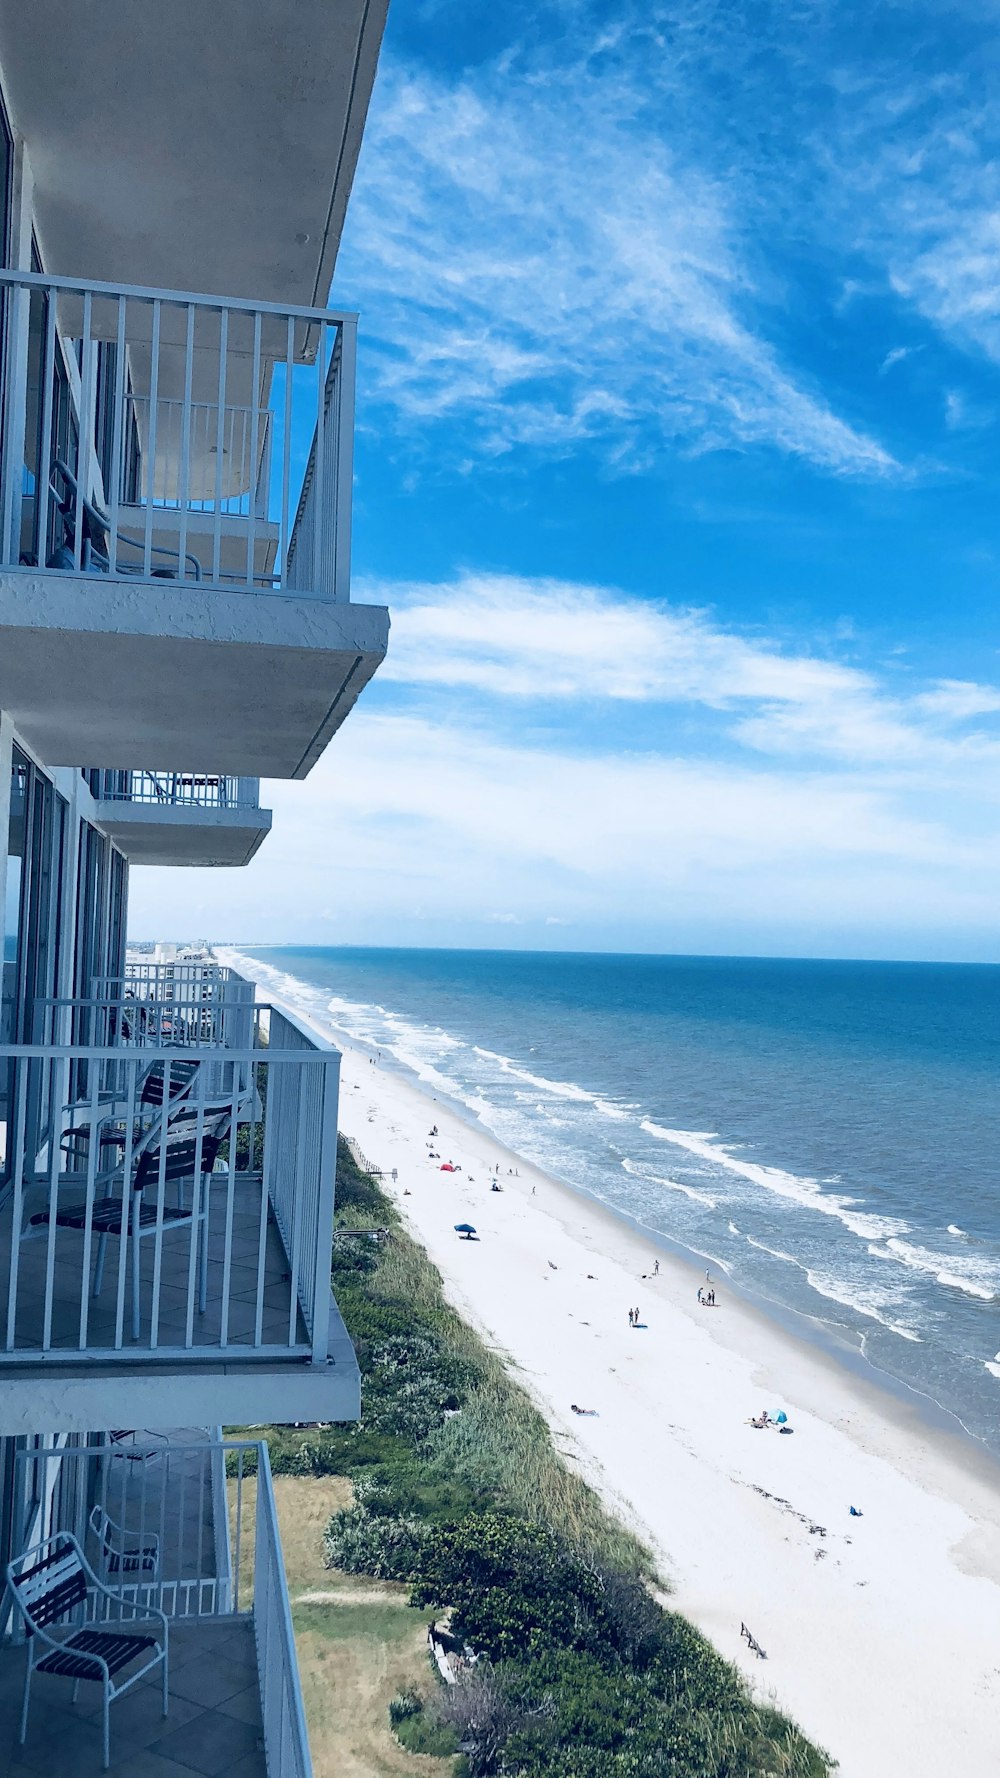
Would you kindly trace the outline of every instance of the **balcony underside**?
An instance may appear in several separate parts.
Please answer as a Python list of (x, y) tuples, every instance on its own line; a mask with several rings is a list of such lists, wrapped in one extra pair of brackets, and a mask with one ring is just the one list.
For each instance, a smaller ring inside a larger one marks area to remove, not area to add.
[(380, 607), (270, 593), (249, 594), (177, 583), (24, 569), (0, 573), (0, 703), (45, 763), (140, 769), (163, 762), (178, 770), (202, 770), (208, 759), (219, 772), (296, 780), (306, 776), (386, 654), (389, 614)]
[(219, 292), (249, 290), (276, 301), (313, 302), (328, 291), (385, 22), (386, 0), (297, 0), (248, 12), (243, 0), (183, 1), (166, 7), (142, 0), (76, 8), (57, 0), (34, 0), (34, 4), (0, 11), (0, 55), (10, 109), (29, 146), (35, 182), (35, 207), (50, 269), (177, 286), (198, 267), (198, 288)]
[(193, 808), (189, 806), (168, 807), (116, 801), (98, 802), (95, 821), (133, 865), (216, 867), (245, 866), (254, 855), (271, 829), (271, 811), (257, 808)]

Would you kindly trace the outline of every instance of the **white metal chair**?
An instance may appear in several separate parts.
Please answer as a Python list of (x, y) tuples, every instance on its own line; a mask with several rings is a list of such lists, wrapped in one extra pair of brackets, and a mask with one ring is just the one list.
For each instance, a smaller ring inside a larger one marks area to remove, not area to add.
[(89, 1524), (97, 1543), (106, 1583), (125, 1582), (131, 1585), (151, 1584), (157, 1580), (159, 1573), (159, 1537), (155, 1532), (129, 1533), (120, 1525), (99, 1505), (94, 1505), (89, 1518)]
[[(8, 1591), (25, 1627), (27, 1651), (19, 1740), (22, 1746), (27, 1738), (31, 1682), (35, 1670), (72, 1679), (74, 1703), (83, 1678), (102, 1684), (103, 1768), (110, 1766), (110, 1705), (160, 1664), (162, 1668), (162, 1713), (168, 1715), (168, 1621), (162, 1610), (131, 1601), (101, 1582), (89, 1565), (76, 1538), (68, 1532), (56, 1532), (6, 1565)], [(131, 1668), (126, 1679), (117, 1677)]]

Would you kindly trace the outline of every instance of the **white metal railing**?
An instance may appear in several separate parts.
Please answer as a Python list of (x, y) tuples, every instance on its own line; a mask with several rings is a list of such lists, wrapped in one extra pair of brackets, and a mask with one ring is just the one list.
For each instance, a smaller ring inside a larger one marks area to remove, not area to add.
[(148, 994), (137, 997), (127, 990), (124, 994), (38, 999), (33, 1003), (30, 1036), (38, 1044), (73, 1044), (84, 1047), (117, 1047), (125, 1049), (164, 1048), (181, 1044), (200, 1047), (249, 1048), (255, 1045), (260, 1020), (251, 995), (239, 992), (237, 984), (222, 984), (222, 991), (207, 996), (202, 992), (185, 992), (181, 985), (164, 999)]
[(268, 1773), (277, 1778), (311, 1778), (312, 1768), (276, 1507), (271, 1480), (267, 1446), (262, 1443), (258, 1459), (256, 1501), (254, 1586), (254, 1618), (262, 1708), (265, 1751)]
[(348, 600), (357, 316), (348, 313), (0, 270), (4, 348), (0, 565), (173, 579), (244, 590), (284, 590), (338, 600)]
[[(81, 1446), (17, 1453), (11, 1509), (15, 1548), (25, 1549), (59, 1531), (75, 1534), (100, 1580), (126, 1601), (159, 1607), (173, 1622), (253, 1622), (266, 1765), (269, 1778), (311, 1778), (312, 1769), (268, 1451), (263, 1441), (139, 1433)], [(133, 1552), (131, 1569), (121, 1561), (122, 1552)], [(212, 1660), (213, 1644), (206, 1643), (206, 1659)]]
[[(217, 433), (218, 408), (211, 402), (192, 402), (187, 408), (183, 400), (164, 398), (157, 403), (157, 499), (164, 507), (177, 509), (186, 504), (194, 511), (213, 512), (219, 500), (224, 515), (247, 517), (252, 510), (258, 519), (267, 519), (272, 471), (273, 416), (269, 407), (227, 406), (223, 411), (223, 453), (226, 470), (225, 490), (217, 496), (214, 485), (200, 492), (190, 485), (185, 499), (184, 473), (185, 451), (189, 462), (203, 462), (218, 452)], [(148, 438), (152, 422), (149, 396), (128, 395), (127, 422), (137, 438)], [(122, 503), (129, 502), (128, 469), (125, 465), (120, 494)]]
[[(7, 1303), (0, 1313), (0, 1364), (140, 1361), (276, 1358), (327, 1361), (339, 1054), (320, 1044), (280, 1048), (272, 1014), (270, 1043), (259, 1043), (267, 1010), (238, 1003), (232, 1016), (251, 1021), (254, 1041), (241, 1049), (205, 1042), (0, 1045), (0, 1271)], [(49, 1005), (48, 1017), (88, 1017), (86, 1003)]]
[(259, 806), (259, 778), (215, 774), (114, 770), (104, 770), (93, 774), (93, 793), (98, 801), (126, 802), (146, 806), (192, 808), (215, 810), (236, 809), (257, 810)]

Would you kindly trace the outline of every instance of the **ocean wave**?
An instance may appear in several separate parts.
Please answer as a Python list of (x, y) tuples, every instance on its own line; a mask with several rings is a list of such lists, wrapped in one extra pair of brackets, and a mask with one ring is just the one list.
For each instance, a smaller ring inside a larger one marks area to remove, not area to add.
[[(963, 1261), (954, 1256), (939, 1254), (893, 1237), (886, 1242), (884, 1249), (872, 1244), (867, 1251), (874, 1257), (900, 1264), (912, 1270), (932, 1276), (938, 1284), (945, 1288), (955, 1289), (983, 1301), (992, 1301), (997, 1297), (998, 1279), (985, 1276), (986, 1262), (971, 1260)], [(963, 1271), (957, 1270), (958, 1266), (965, 1266)]]
[(740, 1159), (712, 1133), (670, 1129), (644, 1118), (641, 1124), (643, 1131), (659, 1140), (673, 1143), (689, 1152), (804, 1208), (835, 1218), (860, 1238), (871, 1240), (909, 1232), (909, 1225), (902, 1219), (868, 1212), (859, 1207), (859, 1200), (845, 1195), (823, 1191), (820, 1181), (807, 1176), (799, 1176), (778, 1168)]
[(796, 1265), (801, 1270), (806, 1270), (804, 1264), (792, 1255), (771, 1246), (747, 1234), (745, 1238), (750, 1246), (765, 1252), (779, 1260)]
[(957, 1237), (968, 1238), (964, 1230), (954, 1224), (949, 1224), (947, 1227), (947, 1232)]
[(833, 1278), (810, 1267), (805, 1267), (807, 1280), (812, 1289), (825, 1298), (877, 1322), (891, 1332), (911, 1343), (924, 1343), (922, 1337), (918, 1332), (902, 1323), (894, 1321), (886, 1315), (880, 1302), (875, 1302), (857, 1286), (853, 1287), (840, 1278)]
[(994, 1361), (986, 1360), (983, 1367), (995, 1377), (1000, 1378), (1000, 1363)]
[(620, 1164), (625, 1171), (632, 1175), (650, 1183), (666, 1187), (677, 1192), (711, 1209), (717, 1208), (717, 1199), (690, 1186), (666, 1176), (659, 1175), (641, 1163), (635, 1163), (628, 1157), (623, 1157)]
[(532, 1073), (504, 1055), (477, 1045), (472, 1047), (477, 1056), (497, 1065), (503, 1073), (523, 1082), (537, 1090), (571, 1102), (590, 1105), (601, 1114), (616, 1121), (626, 1119), (639, 1107), (632, 1105), (617, 1105), (602, 1094), (588, 1090), (573, 1082), (560, 1081)]

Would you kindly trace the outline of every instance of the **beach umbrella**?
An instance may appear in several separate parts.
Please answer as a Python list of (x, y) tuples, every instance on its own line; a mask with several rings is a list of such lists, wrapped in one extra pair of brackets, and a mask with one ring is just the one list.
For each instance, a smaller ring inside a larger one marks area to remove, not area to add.
[(458, 1170), (452, 1163), (443, 1163), (439, 1170), (453, 1173)]
[(475, 1226), (465, 1223), (457, 1225), (454, 1225), (455, 1231), (460, 1233), (465, 1238), (470, 1240), (476, 1233)]
[(787, 1422), (787, 1414), (783, 1411), (779, 1411), (774, 1417), (776, 1423), (780, 1425)]

